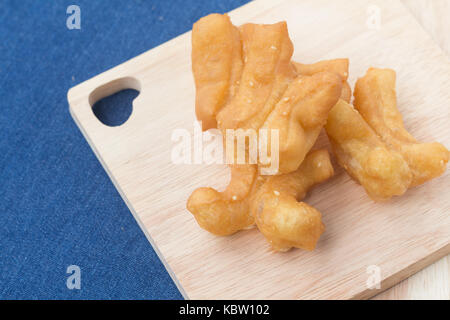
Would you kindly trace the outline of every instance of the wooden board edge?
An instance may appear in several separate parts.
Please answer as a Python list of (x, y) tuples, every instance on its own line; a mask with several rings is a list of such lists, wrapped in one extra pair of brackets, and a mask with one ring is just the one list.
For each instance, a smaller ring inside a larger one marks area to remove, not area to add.
[(97, 158), (106, 172), (109, 178), (132, 214), (138, 225), (153, 248), (153, 249), (162, 263), (164, 267), (169, 274), (176, 286), (179, 291), (185, 300), (190, 300), (186, 292), (182, 286), (180, 282), (171, 268), (158, 248), (142, 222), (134, 208), (111, 173), (108, 167), (101, 157), (94, 144), (90, 138), (88, 134), (81, 125), (78, 119), (73, 111), (71, 104), (69, 102), (69, 111), (74, 121)]
[(367, 289), (351, 298), (351, 300), (363, 300), (372, 298), (393, 287), (403, 281), (437, 261), (450, 254), (450, 242), (424, 258), (420, 259), (414, 263), (395, 273), (383, 280), (380, 285), (384, 289), (375, 290)]

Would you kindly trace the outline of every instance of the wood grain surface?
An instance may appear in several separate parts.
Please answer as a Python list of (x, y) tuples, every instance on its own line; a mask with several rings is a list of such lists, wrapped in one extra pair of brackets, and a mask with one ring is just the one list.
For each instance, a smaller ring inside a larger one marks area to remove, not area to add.
[[(391, 288), (374, 297), (374, 299), (435, 299), (450, 300), (450, 254)], [(446, 54), (450, 58), (450, 0), (402, 0), (403, 3), (413, 15), (421, 26), (425, 29)]]
[[(193, 135), (194, 118), (194, 87), (190, 67), (190, 33), (187, 33), (122, 64), (71, 89), (68, 94), (71, 113), (112, 180), (185, 297), (215, 299), (230, 298), (269, 299), (339, 299), (370, 298), (450, 253), (450, 196), (448, 170), (442, 177), (408, 191), (404, 196), (385, 203), (372, 203), (363, 190), (337, 165), (335, 177), (312, 191), (305, 201), (321, 210), (327, 229), (314, 252), (293, 250), (285, 254), (273, 254), (257, 230), (242, 232), (227, 238), (213, 236), (200, 229), (185, 208), (185, 200), (196, 187), (207, 185), (222, 188), (227, 184), (229, 173), (224, 165), (174, 164), (171, 160), (171, 152), (175, 144), (171, 138), (175, 129), (186, 129)], [(449, 113), (450, 89), (450, 63), (447, 57), (404, 6), (396, 1), (261, 0), (252, 2), (229, 14), (236, 25), (248, 22), (269, 23), (286, 19), (295, 49), (294, 60), (308, 63), (327, 58), (349, 57), (351, 85), (369, 66), (394, 68), (398, 74), (397, 86), (400, 111), (404, 114), (405, 126), (418, 140), (431, 141), (437, 140), (448, 147), (450, 143)], [(119, 127), (106, 127), (96, 119), (91, 107), (94, 102), (124, 88), (135, 88), (141, 93), (133, 102), (133, 113), (127, 122)], [(413, 280), (401, 283), (388, 298), (420, 298), (425, 296), (428, 289)], [(379, 271), (381, 285), (379, 289), (368, 288), (373, 270)], [(440, 277), (437, 282), (448, 281), (448, 273), (429, 272)], [(449, 267), (445, 259), (430, 267), (438, 269)], [(381, 12), (381, 24), (373, 23), (373, 12)], [(326, 138), (322, 137), (319, 143), (327, 145)], [(448, 285), (442, 296), (448, 294)]]
[(433, 39), (446, 53), (450, 57), (450, 0), (402, 0), (403, 3), (413, 15), (421, 26), (428, 32)]

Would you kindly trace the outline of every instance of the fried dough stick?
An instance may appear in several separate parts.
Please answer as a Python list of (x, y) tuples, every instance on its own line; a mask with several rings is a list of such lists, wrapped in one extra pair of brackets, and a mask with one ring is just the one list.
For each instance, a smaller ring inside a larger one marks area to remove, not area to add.
[(211, 128), (217, 128), (216, 116), (219, 111), (227, 102), (234, 93), (241, 75), (243, 66), (241, 41), (239, 31), (231, 22), (227, 15), (212, 14), (202, 18), (193, 25), (192, 36), (192, 66), (196, 89), (196, 115), (198, 120), (202, 121), (202, 129), (207, 130)]
[(407, 163), (400, 154), (394, 150), (388, 149), (382, 141), (364, 120), (360, 114), (349, 104), (342, 100), (339, 100), (335, 107), (331, 110), (325, 128), (331, 144), (334, 153), (340, 165), (344, 167), (349, 174), (363, 186), (370, 197), (375, 201), (386, 200), (395, 195), (402, 195), (408, 188), (412, 180), (412, 175)]
[(293, 46), (290, 40), (285, 21), (270, 25), (245, 24), (240, 28), (243, 48), (244, 66), (237, 93), (231, 101), (218, 113), (217, 118), (218, 127), (222, 130), (227, 129), (259, 129), (285, 90), (289, 81), (295, 77), (295, 70), (290, 61), (293, 51)]
[[(203, 130), (217, 127), (216, 117), (218, 112), (234, 98), (237, 93), (243, 68), (242, 49), (240, 30), (233, 25), (227, 15), (212, 14), (200, 19), (194, 24), (192, 32), (192, 65), (196, 88), (196, 115), (198, 120), (202, 121)], [(228, 235), (253, 224), (253, 218), (248, 215), (248, 203), (246, 199), (252, 188), (256, 175), (257, 169), (256, 165), (231, 165), (231, 182), (224, 192), (219, 192), (211, 188), (199, 188), (194, 191), (187, 202), (187, 208), (195, 217), (201, 227), (216, 235)]]
[(254, 224), (254, 219), (249, 213), (249, 208), (248, 199), (254, 187), (256, 181), (257, 171), (256, 165), (236, 165), (231, 167), (231, 181), (225, 191), (219, 192), (212, 188), (199, 188), (194, 191), (189, 198), (187, 204), (187, 208), (194, 216), (200, 226), (204, 229), (216, 235), (224, 236), (229, 235), (246, 228)]
[[(273, 110), (296, 75), (294, 67), (290, 60), (293, 49), (288, 34), (286, 24), (282, 22), (274, 25), (257, 25), (249, 24), (242, 26), (240, 30), (243, 48), (242, 53), (243, 68), (240, 80), (235, 82), (235, 86), (230, 86), (227, 97), (225, 102), (217, 107), (205, 104), (205, 108), (210, 108), (217, 111), (217, 126), (223, 132), (227, 129), (260, 129), (267, 117)], [(218, 192), (211, 188), (200, 188), (194, 191), (187, 203), (188, 210), (192, 212), (201, 227), (217, 235), (228, 235), (252, 225), (254, 221), (249, 208), (256, 192), (268, 178), (257, 175), (257, 165), (236, 165), (231, 167), (231, 183), (224, 192)], [(306, 120), (316, 113), (322, 114), (321, 103), (317, 109), (305, 104), (302, 117), (304, 122), (316, 126), (318, 121)], [(208, 53), (209, 47), (205, 45), (203, 54), (207, 56), (215, 54), (214, 50)], [(211, 97), (210, 102), (222, 101), (216, 96)], [(216, 112), (207, 110), (206, 115), (212, 115)], [(305, 208), (312, 212), (308, 206), (300, 205)], [(329, 77), (338, 78), (330, 73)], [(192, 32), (201, 32), (200, 28)], [(193, 68), (194, 75), (197, 69)], [(217, 85), (212, 87), (217, 90)]]
[(297, 201), (304, 198), (308, 190), (314, 185), (324, 181), (333, 175), (334, 171), (327, 151), (324, 149), (311, 152), (296, 171), (288, 174), (268, 177), (261, 187), (256, 192), (251, 201), (251, 212), (259, 229), (270, 243), (274, 251), (286, 251), (293, 247), (309, 250), (313, 250), (320, 236), (325, 228), (321, 220), (321, 213), (306, 203)]
[(341, 78), (336, 74), (328, 72), (322, 72), (307, 76), (298, 76), (288, 87), (283, 96), (269, 116), (264, 124), (263, 128), (270, 130), (274, 129), (278, 130), (279, 138), (279, 173), (287, 173), (295, 171), (300, 165), (315, 142), (323, 126), (326, 122), (328, 114), (331, 109), (337, 102), (341, 94), (342, 84)]
[[(285, 23), (279, 23), (274, 25), (256, 25), (248, 24), (241, 27), (241, 31), (243, 42), (245, 67), (240, 81), (235, 82), (237, 87), (231, 89), (223, 110), (212, 102), (216, 101), (223, 102), (214, 95), (208, 95), (208, 90), (220, 88), (222, 92), (226, 86), (219, 86), (213, 81), (213, 88), (204, 85), (205, 92), (197, 94), (201, 97), (206, 95), (210, 100), (205, 99), (205, 104), (201, 105), (204, 112), (197, 115), (198, 119), (204, 121), (203, 114), (214, 116), (216, 111), (221, 109), (218, 116), (218, 127), (223, 130), (228, 129), (250, 128), (258, 129), (266, 117), (265, 114), (271, 111), (277, 98), (286, 88), (288, 79), (295, 76), (294, 67), (289, 63), (293, 48), (287, 32), (287, 27)], [(187, 202), (187, 208), (195, 217), (201, 227), (217, 235), (228, 235), (254, 224), (253, 219), (249, 214), (247, 198), (255, 183), (257, 169), (256, 165), (233, 165), (231, 169), (231, 181), (225, 192), (219, 192), (211, 188), (200, 188), (194, 191)], [(201, 59), (192, 65), (198, 66), (193, 69), (195, 78), (206, 79), (206, 77), (200, 77), (195, 73), (207, 72), (210, 68), (214, 69), (230, 68), (229, 64), (222, 65), (224, 59), (230, 57), (230, 53), (224, 58), (222, 52), (217, 52), (223, 43), (230, 44), (230, 38), (215, 39), (206, 28), (214, 25), (216, 30), (229, 29), (231, 24), (228, 17), (219, 15), (210, 15), (196, 23), (193, 30), (193, 44), (204, 38), (204, 46), (193, 46), (193, 61), (195, 56), (206, 57), (213, 62), (213, 66), (205, 67)], [(222, 41), (216, 49), (215, 41)], [(227, 78), (221, 72), (219, 79)], [(207, 41), (212, 41), (213, 46), (208, 46)], [(213, 90), (213, 94), (220, 90)]]
[(294, 65), (298, 74), (311, 76), (312, 75), (321, 72), (332, 72), (338, 74), (342, 79), (342, 88), (341, 99), (349, 103), (352, 95), (351, 88), (348, 82), (348, 76), (349, 60), (345, 58), (340, 58), (342, 59), (324, 60), (311, 64), (305, 64), (294, 62)]
[(356, 84), (354, 93), (355, 99), (354, 103), (356, 108), (365, 120), (380, 137), (385, 142), (388, 147), (401, 153), (408, 164), (413, 174), (413, 178), (411, 186), (416, 186), (443, 174), (449, 159), (449, 151), (441, 144), (436, 142), (428, 143), (420, 143), (405, 130), (402, 117), (397, 108), (397, 104), (395, 88), (396, 75), (394, 70), (370, 68), (367, 72), (365, 76), (359, 79)]

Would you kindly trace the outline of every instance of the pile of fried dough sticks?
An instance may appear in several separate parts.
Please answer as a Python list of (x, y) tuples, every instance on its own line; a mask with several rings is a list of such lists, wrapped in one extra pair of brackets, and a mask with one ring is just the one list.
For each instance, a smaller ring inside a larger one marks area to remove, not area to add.
[(406, 131), (396, 104), (395, 79), (394, 70), (370, 68), (355, 84), (353, 105), (349, 104), (353, 92), (348, 82), (348, 59), (327, 60), (308, 65), (291, 61), (293, 48), (285, 22), (267, 25), (245, 24), (239, 27), (234, 26), (227, 15), (211, 14), (194, 23), (192, 34), (192, 66), (196, 89), (196, 115), (204, 131), (215, 127), (223, 133), (228, 129), (278, 130), (278, 171), (272, 175), (261, 175), (261, 171), (268, 163), (231, 164), (231, 181), (225, 191), (219, 192), (211, 188), (200, 188), (194, 191), (188, 200), (187, 207), (202, 228), (216, 235), (229, 235), (256, 225), (275, 251), (286, 251), (293, 247), (312, 250), (325, 229), (319, 211), (301, 200), (311, 187), (328, 179), (334, 174), (328, 151), (324, 149), (311, 151), (320, 133), (324, 127), (337, 161), (353, 179), (362, 185), (372, 200), (380, 201), (404, 194), (408, 188), (416, 186), (444, 173), (450, 152), (440, 143), (420, 143)]

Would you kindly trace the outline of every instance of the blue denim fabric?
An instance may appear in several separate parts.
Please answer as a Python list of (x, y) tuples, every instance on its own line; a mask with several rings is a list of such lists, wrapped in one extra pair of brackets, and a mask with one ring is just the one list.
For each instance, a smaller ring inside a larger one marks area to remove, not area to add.
[[(0, 299), (181, 299), (181, 295), (86, 142), (69, 114), (66, 95), (69, 88), (189, 30), (193, 22), (202, 16), (212, 12), (226, 12), (248, 1), (243, 0), (221, 1), (197, 1), (193, 0), (159, 1), (129, 0), (87, 1), (1, 0), (0, 5), (0, 278)], [(66, 8), (73, 3), (81, 8), (81, 30), (69, 30), (66, 26)], [(68, 265), (78, 265), (81, 269), (81, 290), (69, 290), (66, 285)]]

